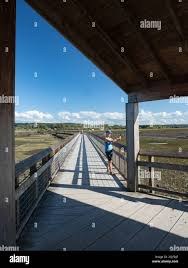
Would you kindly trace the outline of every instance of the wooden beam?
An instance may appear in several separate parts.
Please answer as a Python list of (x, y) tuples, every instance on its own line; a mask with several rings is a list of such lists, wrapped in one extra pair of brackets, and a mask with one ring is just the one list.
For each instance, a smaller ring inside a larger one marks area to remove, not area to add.
[(153, 191), (155, 191), (155, 195), (158, 192), (164, 193), (172, 195), (175, 195), (183, 197), (188, 198), (188, 193), (184, 192), (186, 193), (181, 192), (173, 191), (157, 187), (153, 187), (141, 184), (139, 184), (138, 187), (140, 189), (148, 190)]
[[(140, 87), (139, 91), (132, 91), (128, 96), (129, 102), (140, 102), (167, 99), (175, 96), (178, 97), (183, 97), (188, 96), (188, 81), (184, 83), (174, 83), (172, 86), (167, 83), (164, 82), (166, 81), (160, 81), (162, 82), (152, 83), (154, 84), (147, 89), (141, 88)], [(171, 98), (171, 104), (172, 102), (173, 98), (172, 100)]]
[(175, 12), (174, 8), (172, 4), (172, 1), (168, 0), (166, 1), (166, 5), (172, 20), (175, 27), (176, 31), (177, 32), (182, 43), (182, 44), (186, 50), (187, 52), (188, 50), (188, 46), (183, 30), (179, 19), (176, 12)]
[(154, 156), (154, 157), (171, 158), (184, 159), (188, 159), (188, 152), (168, 152), (164, 151), (166, 152), (160, 151), (152, 151), (140, 150), (139, 155), (142, 156), (146, 156), (150, 157)]
[(1, 98), (0, 107), (0, 245), (12, 246), (15, 245), (16, 233), (15, 206), (15, 175), (14, 142), (14, 103), (4, 103), (3, 99), (9, 97), (15, 97), (15, 33), (16, 11), (16, 0), (10, 0), (7, 2), (0, 0), (0, 94)]
[(120, 2), (120, 4), (124, 11), (126, 18), (129, 22), (132, 27), (133, 27), (134, 31), (134, 32), (137, 36), (144, 45), (145, 47), (152, 56), (155, 61), (160, 68), (162, 73), (163, 73), (164, 78), (166, 78), (166, 80), (170, 82), (172, 78), (171, 77), (169, 71), (167, 67), (162, 61), (155, 50), (155, 49), (151, 43), (152, 42), (149, 42), (139, 27), (134, 15), (133, 14), (127, 6), (123, 5)]
[(179, 171), (188, 172), (188, 167), (187, 165), (177, 164), (166, 163), (156, 162), (151, 162), (141, 161), (137, 161), (138, 166), (142, 166), (151, 168), (155, 168), (168, 170), (172, 170)]
[[(140, 81), (142, 85), (147, 86), (147, 81), (145, 78), (145, 76), (137, 67), (128, 57), (125, 53), (121, 53), (120, 49), (113, 40), (103, 28), (103, 27), (96, 22), (95, 29), (97, 32), (100, 38), (106, 43), (107, 47), (110, 47), (111, 51), (113, 51), (113, 54), (131, 71), (135, 74)], [(91, 17), (90, 13), (89, 15), (86, 9), (81, 2), (74, 0), (71, 1), (83, 12), (83, 13), (85, 17), (87, 17), (88, 22), (96, 21), (94, 17)]]
[(137, 191), (138, 179), (138, 169), (137, 164), (139, 149), (139, 124), (138, 119), (139, 111), (139, 107), (138, 103), (127, 103), (126, 106), (126, 129), (127, 149), (127, 189), (134, 192)]

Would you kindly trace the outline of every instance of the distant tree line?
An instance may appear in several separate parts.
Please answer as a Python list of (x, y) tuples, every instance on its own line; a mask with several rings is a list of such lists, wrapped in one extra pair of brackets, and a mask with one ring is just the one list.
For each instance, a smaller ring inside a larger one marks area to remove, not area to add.
[[(71, 123), (16, 123), (15, 126), (17, 131), (34, 131), (34, 130), (39, 133), (52, 133), (56, 132), (56, 133), (60, 132), (73, 131), (83, 131), (81, 130), (90, 131), (97, 131), (97, 129), (84, 129), (84, 128), (83, 124)], [(153, 129), (177, 128), (187, 128), (188, 126), (187, 124), (182, 124), (184, 125), (152, 125), (154, 126), (148, 125), (140, 125), (140, 129), (150, 129), (155, 128)], [(112, 125), (105, 124), (103, 129), (104, 131), (108, 129), (123, 130), (127, 127), (126, 126), (120, 125)]]
[(143, 129), (152, 128), (157, 129), (155, 128), (160, 129), (165, 128), (163, 129), (169, 128), (167, 129), (172, 128), (188, 128), (188, 125), (186, 124), (182, 125), (152, 125), (154, 126), (148, 125), (140, 125), (140, 128)]

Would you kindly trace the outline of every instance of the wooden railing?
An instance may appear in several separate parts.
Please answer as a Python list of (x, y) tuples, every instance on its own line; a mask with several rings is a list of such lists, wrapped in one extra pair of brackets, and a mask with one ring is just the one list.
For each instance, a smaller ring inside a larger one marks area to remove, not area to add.
[(51, 181), (59, 170), (67, 156), (71, 151), (79, 136), (78, 132), (77, 134), (70, 136), (64, 140), (62, 144), (56, 145), (42, 151), (16, 164), (16, 216), (17, 238), (18, 238), (25, 225), (26, 224), (37, 205), (50, 183)]
[[(187, 185), (185, 184), (184, 190), (183, 192), (171, 190), (160, 187), (156, 187), (155, 184), (155, 173), (160, 171), (155, 171), (156, 169), (163, 170), (175, 171), (188, 172), (188, 165), (186, 164), (168, 163), (164, 163), (164, 159), (174, 159), (178, 160), (176, 162), (186, 159), (188, 164), (188, 153), (186, 152), (164, 152), (140, 151), (137, 163), (138, 167), (143, 167), (148, 169), (150, 174), (149, 183), (149, 185), (141, 184), (139, 180), (138, 185), (138, 189), (143, 189), (148, 190), (152, 193), (159, 192), (167, 194), (173, 196), (186, 197), (187, 199), (188, 195), (188, 183)], [(140, 160), (141, 156), (143, 158), (148, 158), (148, 160), (142, 161)], [(176, 178), (178, 180), (182, 178)], [(169, 174), (169, 178), (170, 180), (170, 176)], [(187, 176), (188, 178), (188, 173)], [(138, 180), (140, 179), (139, 177)]]
[[(126, 179), (127, 177), (127, 147), (124, 145), (114, 142), (113, 145), (113, 152), (114, 150), (113, 157), (113, 164), (122, 176)], [(88, 136), (95, 147), (101, 152), (103, 156), (105, 155), (104, 144), (104, 138), (102, 138), (102, 137), (92, 133), (91, 135), (89, 132)]]
[[(166, 152), (164, 153), (162, 152), (140, 151), (137, 161), (138, 174), (137, 183), (138, 187), (138, 191), (145, 191), (149, 192), (153, 194), (159, 194), (161, 193), (173, 197), (175, 196), (188, 198), (188, 180), (186, 185), (185, 183), (184, 191), (182, 192), (178, 190), (171, 190), (164, 188), (166, 187), (161, 187), (155, 186), (156, 175), (158, 171), (156, 169), (172, 170), (177, 171), (188, 172), (188, 165), (184, 164), (171, 163), (167, 163), (155, 161), (157, 159), (163, 158), (170, 159), (176, 159), (179, 161), (185, 159), (188, 161), (188, 152), (184, 153)], [(113, 163), (114, 165), (123, 176), (127, 180), (127, 147), (123, 145), (118, 143), (114, 143), (113, 146), (114, 150)], [(94, 134), (88, 133), (88, 136), (94, 145), (101, 151), (104, 157), (104, 139), (100, 136)], [(140, 176), (141, 170), (141, 166), (142, 167), (149, 172), (149, 181), (148, 185), (140, 182), (141, 181)], [(141, 161), (141, 158), (144, 158), (144, 160)], [(186, 177), (188, 178), (188, 173)], [(177, 178), (178, 180), (182, 178)]]

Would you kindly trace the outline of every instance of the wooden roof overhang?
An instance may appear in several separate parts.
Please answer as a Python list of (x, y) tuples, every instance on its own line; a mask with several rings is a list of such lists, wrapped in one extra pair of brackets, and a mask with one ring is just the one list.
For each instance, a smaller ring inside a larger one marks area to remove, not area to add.
[[(94, 63), (124, 91), (129, 95), (129, 102), (138, 102), (163, 99), (166, 99), (173, 95), (180, 96), (188, 96), (188, 0), (160, 0), (121, 0), (25, 0), (30, 5), (76, 47)], [(142, 29), (142, 21), (146, 27)]]

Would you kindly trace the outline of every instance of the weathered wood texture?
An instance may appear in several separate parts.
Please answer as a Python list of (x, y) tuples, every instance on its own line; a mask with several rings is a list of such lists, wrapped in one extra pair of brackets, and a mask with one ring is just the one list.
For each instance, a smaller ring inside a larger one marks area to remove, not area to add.
[(179, 97), (188, 96), (188, 82), (184, 82), (187, 80), (185, 79), (181, 82), (177, 83), (175, 82), (172, 84), (165, 81), (161, 82), (153, 83), (152, 86), (147, 87), (149, 88), (137, 87), (137, 91), (133, 91), (135, 90), (133, 88), (132, 91), (128, 96), (129, 102), (139, 102), (157, 100), (164, 99), (168, 97), (169, 98), (169, 102), (173, 100), (170, 99), (173, 98), (175, 103), (175, 97)]
[(188, 152), (162, 152), (152, 151), (140, 150), (139, 155), (142, 156), (151, 156), (165, 158), (171, 158), (184, 159), (188, 159)]
[(133, 193), (127, 192), (123, 185), (125, 180), (120, 176), (116, 170), (114, 176), (107, 174), (106, 169), (107, 160), (101, 162), (101, 157), (96, 149), (85, 134), (78, 139), (74, 149), (66, 160), (53, 182), (47, 190), (37, 208), (28, 223), (18, 242), (21, 249), (26, 250), (55, 250), (80, 251), (85, 250), (90, 251), (117, 250), (155, 250), (158, 246), (162, 250), (169, 250), (171, 245), (188, 245), (188, 233), (187, 222), (188, 208), (186, 203), (141, 193)]
[[(167, 163), (154, 162), (154, 157), (171, 158), (184, 159), (188, 159), (188, 154), (185, 152), (180, 153), (172, 152), (163, 152), (145, 151), (141, 150), (143, 151), (139, 151), (137, 163), (138, 173), (139, 176), (139, 168), (142, 166), (149, 168), (149, 169), (151, 176), (149, 180), (149, 186), (141, 184), (140, 184), (138, 175), (138, 190), (143, 189), (150, 190), (151, 193), (155, 194), (155, 191), (159, 193), (165, 193), (168, 195), (173, 196), (184, 197), (188, 198), (188, 194), (176, 191), (164, 189), (159, 187), (154, 187), (154, 176), (155, 168), (159, 168), (169, 170), (177, 170), (181, 171), (188, 172), (188, 170), (187, 165), (180, 165), (172, 163), (171, 164)], [(113, 163), (123, 177), (127, 180), (127, 157), (123, 154), (119, 152), (116, 151), (121, 148), (121, 144), (116, 143), (114, 147), (114, 156)], [(103, 158), (104, 156), (104, 139), (99, 136), (92, 133), (92, 135), (90, 132), (89, 137), (91, 137), (92, 141), (99, 149), (103, 154)], [(140, 156), (148, 156), (148, 161), (140, 161)], [(122, 149), (126, 151), (127, 150), (127, 146), (122, 146)]]
[(68, 155), (74, 147), (80, 134), (72, 135), (72, 136), (68, 138), (66, 144), (64, 141), (64, 147), (60, 146), (54, 146), (54, 151), (56, 147), (61, 149), (58, 150), (53, 157), (48, 160), (45, 164), (38, 169), (34, 169), (34, 171), (30, 177), (23, 181), (16, 190), (16, 203), (17, 211), (16, 216), (17, 214), (16, 223), (16, 237), (18, 238), (21, 232), (37, 205), (47, 188), (51, 180), (53, 179)]
[(155, 191), (159, 193), (166, 193), (168, 196), (168, 193), (171, 197), (172, 195), (176, 196), (175, 195), (179, 197), (183, 197), (188, 198), (188, 193), (184, 193), (176, 191), (174, 191), (166, 189), (159, 187), (150, 186), (142, 184), (138, 184), (138, 189), (141, 189), (150, 190), (150, 192), (154, 193)]
[[(14, 146), (14, 104), (10, 103), (2, 103), (1, 101), (0, 106), (0, 245), (15, 245), (15, 230), (16, 226), (15, 221), (15, 171)], [(6, 2), (4, 0), (0, 0), (0, 96), (15, 96), (15, 26), (16, 16), (15, 12), (16, 6), (16, 2), (17, 1), (13, 0)]]
[(138, 177), (138, 169), (137, 164), (139, 149), (139, 121), (138, 123), (139, 108), (138, 103), (127, 103), (126, 108), (126, 130), (127, 150), (127, 186), (129, 190), (133, 191), (137, 191)]
[(51, 158), (59, 151), (70, 141), (75, 137), (77, 136), (77, 133), (66, 138), (62, 143), (58, 144), (55, 145), (43, 150), (36, 154), (31, 156), (26, 159), (23, 160), (16, 164), (16, 178), (17, 178), (26, 171), (26, 170), (31, 169), (32, 165), (34, 167), (38, 162), (43, 161), (44, 163)]
[(187, 165), (175, 164), (164, 163), (154, 162), (138, 161), (137, 162), (138, 166), (150, 167), (162, 169), (172, 170), (183, 171), (188, 172), (188, 167)]

